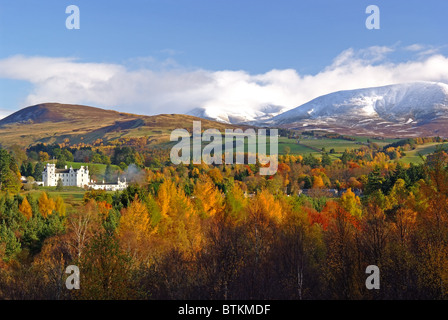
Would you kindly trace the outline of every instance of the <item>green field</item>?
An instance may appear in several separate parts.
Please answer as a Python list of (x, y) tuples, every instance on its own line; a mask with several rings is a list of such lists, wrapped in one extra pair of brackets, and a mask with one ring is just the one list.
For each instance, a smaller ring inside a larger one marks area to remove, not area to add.
[(290, 151), (289, 154), (299, 154), (301, 155), (313, 153), (319, 153), (318, 151), (311, 148), (305, 145), (297, 143), (297, 139), (289, 139), (285, 137), (280, 137), (279, 139), (279, 143), (278, 150), (279, 154), (286, 154), (286, 147), (290, 147)]
[[(333, 147), (337, 153), (341, 153), (347, 149), (357, 149), (361, 147), (362, 143), (367, 144), (367, 138), (371, 142), (378, 144), (381, 147), (398, 141), (401, 139), (393, 139), (375, 140), (370, 138), (364, 137), (353, 137), (357, 141), (349, 141), (341, 139), (306, 139), (300, 140), (300, 144), (306, 146), (316, 149), (320, 149), (324, 148), (328, 153)], [(448, 143), (429, 143), (422, 145), (417, 145), (415, 149), (410, 151), (407, 151), (405, 156), (399, 160), (405, 164), (414, 163), (421, 163), (422, 159), (420, 158), (420, 154), (424, 156), (428, 154), (432, 153), (436, 150), (437, 146), (444, 146), (448, 147)], [(294, 153), (292, 147), (291, 149), (291, 153)]]
[(321, 150), (324, 148), (328, 152), (334, 148), (336, 153), (343, 153), (347, 149), (359, 149), (363, 144), (366, 145), (368, 144), (368, 140), (371, 142), (376, 144), (381, 147), (397, 141), (400, 139), (392, 139), (376, 140), (371, 138), (365, 137), (353, 137), (356, 141), (352, 141), (341, 139), (331, 139), (327, 138), (317, 139), (300, 139), (300, 144), (313, 148)]
[[(37, 200), (43, 192), (47, 192), (50, 198), (54, 199), (59, 196), (63, 199), (66, 204), (68, 204), (70, 208), (76, 207), (82, 205), (84, 195), (86, 191), (82, 188), (74, 187), (65, 187), (61, 190), (56, 190), (56, 187), (38, 187), (38, 189), (25, 192), (22, 194), (26, 195), (30, 194), (33, 198), (33, 199)], [(110, 191), (106, 191), (106, 193), (114, 194), (116, 192)]]
[(410, 163), (422, 163), (422, 159), (421, 159), (420, 155), (425, 156), (429, 154), (434, 152), (438, 146), (443, 146), (446, 148), (448, 147), (448, 143), (439, 143), (435, 142), (437, 143), (429, 143), (422, 145), (418, 145), (414, 150), (408, 151), (406, 152), (406, 156), (400, 159), (401, 162), (409, 164)]
[(54, 199), (59, 196), (61, 197), (68, 206), (68, 209), (70, 209), (77, 206), (82, 205), (83, 199), (85, 193), (84, 189), (76, 187), (65, 187), (60, 191), (56, 190), (56, 187), (40, 187), (36, 190), (32, 190), (24, 193), (26, 195), (30, 194), (33, 198), (33, 199), (37, 200), (43, 192), (47, 192), (50, 197)]
[[(298, 143), (297, 139), (290, 139), (286, 137), (278, 137), (278, 154), (283, 155), (288, 153), (292, 155), (302, 155), (312, 154), (316, 155), (322, 153), (323, 147), (328, 154), (331, 149), (335, 149), (335, 153), (328, 155), (333, 159), (337, 159), (346, 150), (358, 149), (370, 143), (374, 143), (381, 147), (398, 141), (401, 139), (375, 139), (370, 137), (358, 136), (353, 136), (354, 141), (342, 139), (333, 139), (322, 137), (317, 138), (309, 137), (305, 138), (301, 137)], [(166, 142), (158, 146), (164, 148), (170, 149), (178, 143), (176, 142)], [(246, 138), (244, 141), (244, 149), (246, 153), (250, 147), (253, 147)], [(269, 142), (269, 137), (268, 135), (266, 151), (268, 155), (270, 153)], [(224, 153), (225, 147), (225, 139), (223, 135), (222, 140), (222, 150)], [(202, 149), (210, 143), (202, 141)], [(190, 147), (193, 148), (193, 142), (191, 138), (190, 143)], [(258, 150), (258, 146), (254, 147)], [(193, 152), (191, 148), (189, 152)], [(234, 152), (237, 150), (234, 147)]]
[(348, 149), (357, 149), (362, 146), (362, 142), (344, 140), (342, 139), (301, 139), (299, 144), (309, 147), (320, 150), (325, 149), (326, 153), (333, 149), (338, 153), (342, 153)]

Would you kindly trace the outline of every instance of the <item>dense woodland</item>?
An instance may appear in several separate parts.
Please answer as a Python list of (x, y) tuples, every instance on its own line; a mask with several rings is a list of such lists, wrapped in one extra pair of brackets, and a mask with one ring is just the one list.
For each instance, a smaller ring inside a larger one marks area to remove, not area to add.
[[(409, 145), (409, 141), (383, 148), (364, 146), (358, 150), (347, 151), (336, 161), (324, 153), (319, 157), (311, 155), (280, 155), (278, 171), (274, 176), (259, 176), (260, 165), (170, 165), (163, 150), (147, 151), (144, 143), (113, 146), (55, 146), (39, 145), (27, 150), (17, 148), (0, 150), (0, 299), (448, 299), (448, 153), (439, 148), (419, 165), (404, 165), (397, 160)], [(20, 182), (20, 176), (40, 176), (44, 161), (55, 157), (61, 167), (64, 161), (96, 162), (118, 166), (116, 174), (123, 173), (129, 165), (135, 164), (139, 171), (128, 188), (122, 192), (86, 191), (79, 205), (68, 204), (63, 198), (45, 190), (30, 192)], [(367, 290), (365, 269), (368, 265), (377, 265), (381, 272), (381, 290)], [(79, 265), (81, 277), (81, 290), (65, 289), (67, 265)], [(330, 188), (337, 190), (339, 194), (329, 193)]]

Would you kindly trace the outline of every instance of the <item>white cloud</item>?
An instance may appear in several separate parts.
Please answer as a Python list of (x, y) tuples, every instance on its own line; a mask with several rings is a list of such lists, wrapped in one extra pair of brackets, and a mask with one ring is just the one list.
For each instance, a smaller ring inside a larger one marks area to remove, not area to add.
[(335, 58), (331, 67), (333, 68), (355, 61), (363, 61), (363, 63), (367, 63), (372, 64), (384, 60), (388, 53), (395, 51), (394, 49), (386, 46), (373, 46), (368, 48), (355, 51), (352, 47), (344, 51)]
[(418, 57), (422, 58), (439, 54), (440, 50), (441, 49), (446, 46), (441, 46), (439, 47), (426, 45), (418, 44), (412, 44), (412, 45), (405, 47), (404, 50), (409, 51), (416, 53)]
[(405, 50), (410, 51), (420, 51), (426, 48), (424, 47), (426, 46), (419, 44), (414, 44), (410, 45), (404, 48)]
[[(134, 70), (118, 64), (86, 63), (70, 58), (32, 57), (18, 55), (0, 60), (0, 78), (25, 80), (33, 84), (33, 89), (26, 98), (26, 105), (48, 102), (83, 104), (142, 114), (183, 113), (197, 107), (217, 108), (239, 113), (243, 110), (257, 110), (268, 105), (278, 105), (291, 109), (318, 96), (336, 91), (414, 81), (438, 81), (448, 83), (448, 58), (439, 54), (435, 54), (414, 60), (400, 63), (386, 62), (386, 56), (395, 49), (378, 46), (360, 50), (348, 49), (335, 58), (331, 65), (314, 75), (300, 75), (294, 69), (274, 70), (261, 74), (252, 75), (244, 71), (226, 71), (190, 70), (182, 68), (173, 62), (167, 70), (165, 61), (160, 69), (141, 66)], [(155, 61), (149, 57), (146, 61), (153, 65)], [(412, 49), (417, 50), (416, 44)], [(139, 58), (140, 62), (146, 60)]]

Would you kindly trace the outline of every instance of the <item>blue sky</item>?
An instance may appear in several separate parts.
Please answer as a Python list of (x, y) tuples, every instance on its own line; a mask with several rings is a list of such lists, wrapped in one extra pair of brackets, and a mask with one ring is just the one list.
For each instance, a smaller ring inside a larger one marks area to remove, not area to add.
[[(60, 102), (85, 104), (149, 114), (159, 113), (166, 110), (170, 112), (185, 112), (192, 107), (212, 106), (233, 108), (238, 103), (242, 107), (255, 108), (260, 105), (277, 103), (288, 108), (302, 103), (318, 94), (344, 89), (340, 84), (346, 78), (334, 79), (340, 72), (337, 61), (343, 60), (343, 75), (348, 77), (348, 69), (358, 67), (360, 72), (377, 68), (373, 80), (364, 79), (360, 82), (352, 70), (346, 81), (348, 90), (356, 83), (363, 85), (375, 85), (401, 81), (407, 64), (413, 64), (411, 80), (448, 81), (436, 71), (430, 73), (422, 70), (421, 63), (428, 69), (444, 70), (448, 49), (447, 35), (448, 29), (448, 2), (437, 0), (338, 0), (315, 0), (311, 1), (287, 0), (130, 0), (124, 1), (60, 0), (0, 0), (0, 113), (6, 114), (32, 103), (43, 103), (47, 99)], [(369, 30), (365, 27), (366, 7), (374, 3), (380, 8), (381, 30)], [(81, 30), (67, 30), (65, 8), (72, 4), (80, 8)], [(262, 92), (273, 90), (263, 101), (253, 101), (245, 92), (257, 94), (256, 84)], [(127, 93), (123, 92), (116, 96), (106, 94), (124, 86), (116, 78), (125, 80)], [(321, 90), (311, 90), (306, 84), (315, 86), (318, 79), (322, 85)], [(381, 76), (382, 67), (394, 71), (389, 75)], [(300, 86), (301, 94), (293, 94), (293, 84)], [(278, 99), (281, 91), (286, 92), (288, 99)], [(237, 88), (231, 86), (232, 82), (242, 84)], [(146, 94), (145, 86), (153, 87)], [(135, 95), (143, 95), (142, 99), (136, 99)]]

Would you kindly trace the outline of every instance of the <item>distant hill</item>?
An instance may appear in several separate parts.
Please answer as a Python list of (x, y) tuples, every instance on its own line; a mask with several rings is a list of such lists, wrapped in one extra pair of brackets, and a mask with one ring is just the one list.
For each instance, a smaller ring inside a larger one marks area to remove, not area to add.
[(106, 110), (89, 106), (52, 103), (45, 103), (24, 108), (0, 120), (0, 126), (13, 123), (17, 124), (22, 123), (33, 123), (56, 122), (84, 121), (87, 118), (94, 120), (115, 120), (135, 118), (139, 116), (119, 112), (111, 110)]
[(61, 143), (68, 138), (71, 144), (80, 142), (91, 143), (101, 138), (104, 142), (127, 137), (150, 137), (152, 142), (156, 144), (168, 142), (171, 131), (177, 128), (191, 129), (194, 120), (201, 121), (202, 129), (215, 128), (222, 131), (227, 128), (242, 128), (242, 126), (234, 126), (214, 121), (203, 119), (188, 115), (174, 114), (164, 114), (153, 116), (140, 115), (125, 113), (88, 106), (53, 103), (45, 103), (24, 108), (0, 120), (0, 145), (5, 146), (16, 144), (27, 146), (38, 143)]
[(341, 91), (319, 97), (305, 104), (274, 117), (268, 121), (271, 126), (311, 130), (312, 129), (322, 129), (347, 134), (357, 135), (361, 134), (398, 137), (411, 137), (434, 136), (448, 137), (448, 85), (443, 83), (427, 82), (412, 82), (393, 85), (353, 90)]
[(321, 96), (290, 110), (277, 106), (269, 106), (258, 109), (242, 108), (236, 112), (228, 109), (224, 106), (215, 106), (208, 108), (199, 108), (192, 110), (190, 114), (206, 119), (229, 123), (248, 123), (260, 126), (269, 126), (275, 128), (285, 128), (301, 130), (324, 130), (341, 134), (392, 137), (408, 137), (439, 136), (448, 138), (448, 85), (444, 83), (420, 81), (377, 87), (340, 91)]

